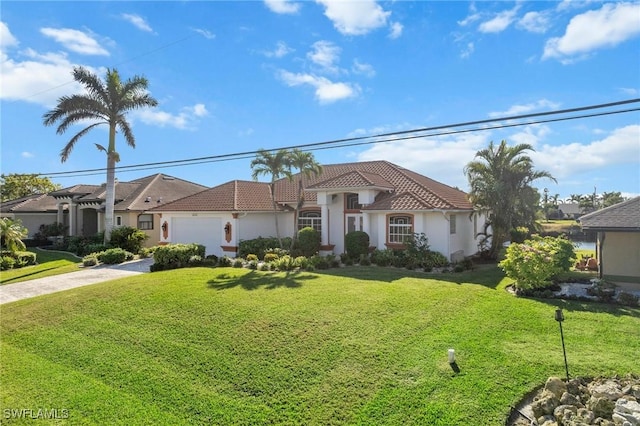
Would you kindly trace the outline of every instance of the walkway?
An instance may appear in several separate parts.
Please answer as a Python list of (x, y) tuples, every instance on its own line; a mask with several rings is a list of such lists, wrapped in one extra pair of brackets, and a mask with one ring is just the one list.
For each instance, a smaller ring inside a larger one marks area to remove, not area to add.
[(129, 276), (136, 275), (150, 271), (150, 266), (154, 260), (150, 258), (131, 261), (116, 265), (101, 265), (89, 268), (81, 271), (58, 275), (11, 284), (0, 286), (0, 304), (10, 303), (19, 300), (52, 293)]

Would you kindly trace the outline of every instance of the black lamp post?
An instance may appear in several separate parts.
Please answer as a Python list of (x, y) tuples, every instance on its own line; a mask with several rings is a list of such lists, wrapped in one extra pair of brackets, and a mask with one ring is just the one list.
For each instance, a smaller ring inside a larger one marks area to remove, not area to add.
[(557, 309), (555, 312), (555, 320), (558, 321), (560, 329), (564, 359), (566, 376), (567, 382), (569, 381), (569, 377), (568, 366), (565, 347), (564, 338), (563, 334), (562, 323), (564, 320), (562, 309)]

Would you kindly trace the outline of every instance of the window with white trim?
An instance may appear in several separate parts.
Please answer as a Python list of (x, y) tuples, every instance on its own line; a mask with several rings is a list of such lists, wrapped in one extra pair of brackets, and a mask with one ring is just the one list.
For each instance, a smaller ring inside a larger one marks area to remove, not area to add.
[(405, 242), (408, 237), (413, 234), (412, 216), (402, 215), (403, 216), (397, 215), (399, 216), (389, 216), (388, 221), (388, 243), (397, 243), (401, 244)]
[(456, 220), (457, 216), (455, 214), (451, 214), (453, 215), (450, 215), (449, 223), (450, 227), (450, 234), (456, 234)]
[(346, 195), (346, 210), (359, 210), (363, 207), (362, 206), (359, 202), (359, 198), (358, 194), (352, 193), (350, 193)]
[(298, 231), (306, 227), (310, 227), (314, 229), (318, 232), (321, 232), (321, 213), (318, 211), (300, 211), (298, 218)]
[(143, 230), (152, 230), (153, 228), (153, 215), (151, 214), (142, 214), (138, 216), (138, 229)]

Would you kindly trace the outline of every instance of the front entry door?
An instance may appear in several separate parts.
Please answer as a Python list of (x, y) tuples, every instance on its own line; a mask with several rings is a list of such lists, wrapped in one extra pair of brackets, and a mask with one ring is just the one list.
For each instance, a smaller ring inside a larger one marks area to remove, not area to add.
[(345, 234), (350, 232), (357, 231), (363, 231), (363, 214), (346, 214), (346, 232)]

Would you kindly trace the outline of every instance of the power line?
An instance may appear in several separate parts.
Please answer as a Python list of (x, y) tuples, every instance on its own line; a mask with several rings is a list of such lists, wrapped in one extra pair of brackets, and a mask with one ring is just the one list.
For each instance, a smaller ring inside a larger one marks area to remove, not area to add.
[[(578, 115), (550, 119), (509, 123), (514, 120), (564, 114), (620, 106), (640, 102), (640, 98), (622, 101), (544, 112), (479, 120), (379, 134), (339, 139), (267, 149), (267, 151), (275, 151), (281, 149), (287, 149), (302, 148), (309, 151), (332, 149), (413, 139), (489, 130), (555, 122), (640, 111), (640, 108), (635, 108)], [(154, 168), (166, 168), (243, 159), (255, 156), (259, 150), (233, 153), (179, 160), (174, 160), (115, 167), (117, 171), (136, 171)], [(72, 177), (96, 175), (106, 172), (106, 168), (98, 168), (61, 172), (39, 173), (38, 176), (57, 177)], [(471, 128), (458, 130), (449, 130), (469, 126), (475, 126)], [(492, 126), (477, 127), (479, 126), (493, 123), (499, 123)]]

